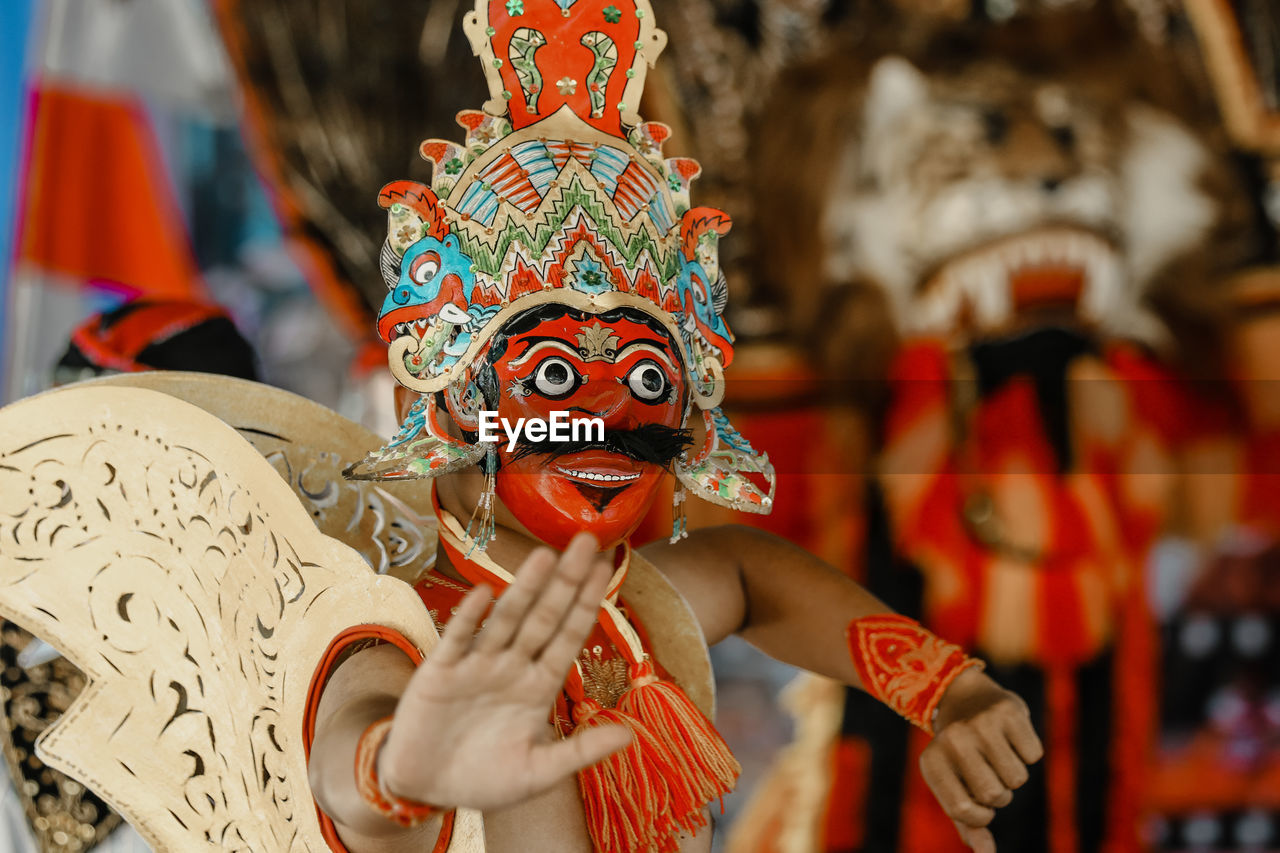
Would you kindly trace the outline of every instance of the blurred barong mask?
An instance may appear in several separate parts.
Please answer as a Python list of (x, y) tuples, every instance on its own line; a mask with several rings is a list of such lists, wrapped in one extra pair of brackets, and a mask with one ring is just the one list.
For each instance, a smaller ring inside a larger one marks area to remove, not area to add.
[[(723, 317), (728, 289), (718, 261), (718, 241), (732, 225), (726, 213), (690, 204), (690, 183), (701, 171), (694, 160), (662, 157), (668, 126), (642, 121), (636, 112), (647, 72), (667, 42), (646, 0), (495, 0), (477, 3), (463, 25), (484, 69), (491, 95), (483, 111), (463, 111), (457, 121), (467, 131), (462, 143), (427, 139), (420, 154), (433, 164), (432, 186), (400, 180), (384, 186), (378, 201), (389, 213), (380, 267), (389, 291), (377, 322), (395, 379), (421, 396), (390, 444), (347, 470), (358, 480), (433, 477), (479, 464), (488, 476), (486, 489), (468, 530), (481, 550), (493, 535), (493, 498), (496, 493), (523, 524), (549, 544), (561, 548), (577, 529), (591, 530), (605, 548), (624, 539), (638, 526), (667, 469), (677, 476), (675, 539), (682, 535), (684, 489), (717, 504), (762, 514), (771, 510), (775, 474), (766, 454), (757, 453), (719, 410), (734, 339)], [(480, 412), (495, 411), (501, 421), (547, 417), (554, 410), (604, 421), (604, 441), (542, 442), (515, 447), (478, 441)], [(444, 408), (463, 435), (450, 436), (441, 417)]]
[(1041, 78), (997, 60), (976, 64), (959, 74), (927, 74), (899, 56), (878, 61), (868, 82), (859, 138), (847, 146), (822, 223), (831, 251), (826, 260), (828, 277), (838, 282), (866, 277), (885, 288), (900, 328), (910, 335), (1000, 335), (1033, 314), (1052, 312), (1114, 334), (1160, 343), (1166, 332), (1144, 302), (1147, 285), (1174, 261), (1204, 244), (1221, 214), (1219, 202), (1202, 185), (1211, 160), (1206, 146), (1172, 115), (1132, 99), (1103, 103), (1072, 77)]

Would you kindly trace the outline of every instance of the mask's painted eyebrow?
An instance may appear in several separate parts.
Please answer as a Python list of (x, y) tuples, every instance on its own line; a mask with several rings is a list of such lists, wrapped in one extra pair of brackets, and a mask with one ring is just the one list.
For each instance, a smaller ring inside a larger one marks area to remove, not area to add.
[(666, 342), (655, 339), (643, 339), (628, 343), (617, 352), (615, 362), (621, 360), (629, 351), (637, 348), (650, 353), (658, 357), (674, 372), (679, 372), (679, 368), (667, 354), (668, 346)]
[(510, 367), (519, 367), (528, 361), (538, 352), (544, 349), (551, 348), (560, 349), (575, 357), (580, 357), (578, 350), (563, 340), (553, 336), (530, 338), (525, 340), (529, 345), (522, 354), (510, 363)]
[(669, 347), (668, 342), (660, 339), (638, 339), (630, 342), (619, 350), (620, 353), (634, 346), (641, 345), (647, 345), (659, 349), (665, 349)]
[[(526, 363), (538, 353), (546, 349), (558, 349), (573, 357), (580, 358), (581, 354), (578, 349), (561, 338), (554, 336), (540, 336), (523, 339), (527, 346), (521, 354), (510, 362), (511, 368), (519, 367)], [(651, 353), (660, 359), (674, 372), (679, 372), (680, 368), (669, 355), (670, 346), (668, 342), (660, 339), (640, 339), (628, 343), (618, 350), (613, 359), (614, 363), (622, 359), (628, 352), (637, 348)]]

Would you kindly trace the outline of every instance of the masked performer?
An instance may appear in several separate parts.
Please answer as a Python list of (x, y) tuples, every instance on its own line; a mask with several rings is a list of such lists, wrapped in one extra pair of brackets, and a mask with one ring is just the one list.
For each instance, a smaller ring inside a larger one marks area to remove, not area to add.
[[(421, 151), (436, 166), (433, 186), (395, 181), (379, 197), (390, 218), (381, 264), (390, 289), (378, 322), (396, 379), (417, 395), (396, 438), (347, 470), (357, 481), (435, 478), (436, 564), (412, 586), (371, 573), (347, 547), (320, 534), (275, 474), (235, 432), (190, 406), (138, 388), (89, 387), (33, 399), (6, 410), (2, 426), (5, 547), (0, 605), (80, 663), (95, 684), (41, 745), (50, 762), (91, 782), (157, 846), (351, 850), (446, 849), (635, 851), (709, 850), (708, 807), (733, 788), (738, 767), (714, 728), (703, 646), (736, 631), (775, 656), (863, 688), (936, 738), (922, 757), (923, 774), (970, 845), (994, 849), (985, 827), (1041, 754), (1024, 705), (985, 676), (961, 650), (887, 608), (840, 573), (780, 540), (734, 527), (689, 534), (678, 521), (671, 543), (634, 553), (626, 542), (669, 469), (687, 494), (745, 510), (770, 509), (773, 470), (717, 409), (732, 352), (716, 250), (729, 218), (688, 202), (696, 163), (661, 157), (667, 130), (635, 115), (646, 71), (665, 41), (646, 2), (492, 0), (467, 17), (466, 30), (485, 68), (493, 98), (482, 111), (461, 113), (465, 142), (427, 141)], [(287, 442), (269, 423), (289, 419), (284, 406), (229, 404), (226, 395), (208, 410), (234, 409), (242, 433)], [(318, 522), (337, 498), (298, 477)], [(496, 418), (511, 440), (487, 441)], [(582, 437), (572, 431), (594, 423), (604, 433)]]

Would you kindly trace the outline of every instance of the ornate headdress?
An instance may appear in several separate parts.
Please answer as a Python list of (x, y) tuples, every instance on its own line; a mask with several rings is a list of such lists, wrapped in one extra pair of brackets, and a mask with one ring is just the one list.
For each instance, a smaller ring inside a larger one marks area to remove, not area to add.
[[(367, 479), (430, 477), (477, 463), (486, 449), (449, 437), (439, 424), (437, 394), (470, 409), (480, 405), (469, 381), (471, 369), (504, 323), (531, 308), (554, 303), (595, 314), (626, 307), (642, 312), (668, 330), (690, 379), (690, 407), (700, 410), (705, 437), (673, 466), (680, 482), (702, 498), (737, 509), (764, 513), (771, 509), (774, 473), (766, 455), (757, 453), (718, 409), (724, 395), (724, 370), (733, 358), (733, 337), (723, 317), (728, 289), (718, 261), (718, 241), (732, 223), (722, 211), (690, 205), (690, 183), (701, 172), (697, 162), (661, 154), (671, 130), (661, 123), (642, 123), (636, 111), (647, 71), (667, 42), (646, 0), (479, 0), (463, 25), (484, 68), (491, 95), (483, 111), (463, 111), (457, 120), (467, 133), (462, 144), (432, 139), (421, 144), (421, 155), (434, 164), (432, 186), (399, 180), (384, 187), (378, 199), (389, 215), (388, 237), (382, 252), (381, 271), (390, 291), (379, 315), (378, 332), (390, 345), (390, 367), (398, 382), (422, 395), (391, 444), (349, 469), (349, 476)], [(758, 474), (768, 489), (752, 482), (747, 474)]]

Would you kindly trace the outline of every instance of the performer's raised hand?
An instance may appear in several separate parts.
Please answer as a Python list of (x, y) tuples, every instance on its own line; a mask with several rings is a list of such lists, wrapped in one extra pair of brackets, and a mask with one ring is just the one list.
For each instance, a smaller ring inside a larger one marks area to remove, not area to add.
[(1028, 780), (1027, 766), (1041, 759), (1044, 750), (1035, 732), (1025, 703), (1015, 694), (1005, 690), (974, 669), (960, 675), (946, 693), (938, 709), (935, 737), (920, 758), (921, 773), (949, 817), (953, 820), (964, 842), (977, 853), (996, 853), (995, 839), (988, 827), (998, 809), (1011, 803), (1014, 791)]
[(563, 740), (553, 740), (547, 714), (593, 625), (610, 576), (609, 568), (597, 558), (595, 541), (587, 534), (578, 534), (561, 556), (541, 547), (526, 560), (478, 633), (477, 629), (490, 602), (491, 590), (478, 586), (462, 601), (438, 644), (413, 675), (396, 707), (393, 726), (379, 758), (379, 776), (387, 791), (401, 798), (441, 806), (498, 809), (527, 799), (629, 744), (630, 733), (621, 726), (594, 727)]

